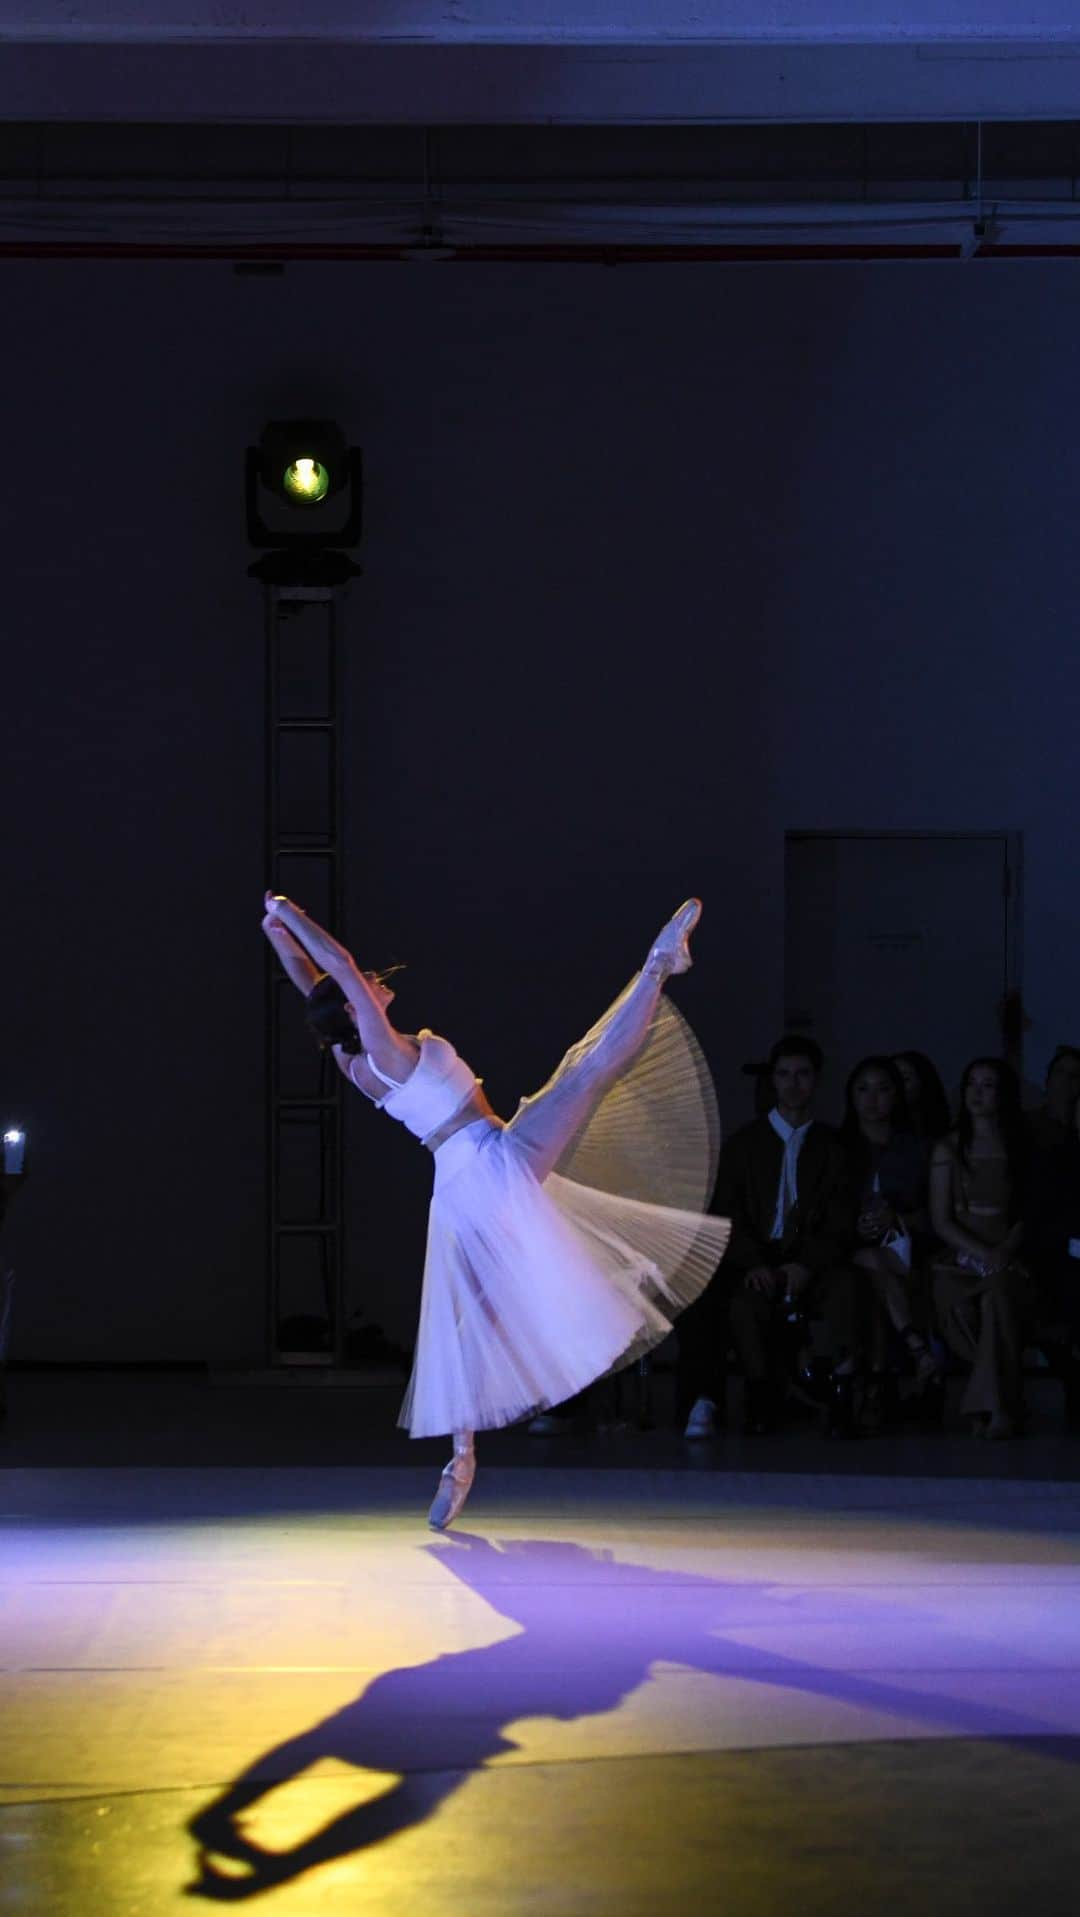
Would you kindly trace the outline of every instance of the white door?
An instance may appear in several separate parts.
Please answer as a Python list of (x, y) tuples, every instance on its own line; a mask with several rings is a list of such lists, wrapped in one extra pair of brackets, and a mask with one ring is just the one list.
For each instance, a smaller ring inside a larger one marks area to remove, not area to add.
[(828, 835), (789, 833), (786, 843), (785, 991), (787, 1026), (813, 1035), (826, 1055), (827, 1087), (822, 1109), (839, 1115), (839, 1100), (847, 1073), (862, 1054), (916, 1049), (931, 1056), (951, 1096), (967, 1059), (980, 1054), (1002, 1055), (1001, 1004), (1010, 986), (1011, 904), (1015, 888), (1009, 835)]

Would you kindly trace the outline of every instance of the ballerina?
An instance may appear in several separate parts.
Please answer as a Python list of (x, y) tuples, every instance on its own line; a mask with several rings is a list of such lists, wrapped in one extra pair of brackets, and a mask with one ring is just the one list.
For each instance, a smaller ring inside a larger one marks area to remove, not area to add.
[(713, 1084), (695, 1039), (663, 992), (669, 978), (690, 968), (689, 938), (702, 912), (699, 900), (688, 900), (662, 930), (622, 994), (563, 1060), (549, 1082), (507, 1121), (495, 1115), (476, 1076), (448, 1041), (425, 1029), (413, 1036), (399, 1032), (388, 1017), (395, 993), (384, 977), (361, 969), (350, 953), (291, 900), (266, 893), (262, 928), (292, 982), (309, 1002), (309, 1023), (331, 1038), (337, 1067), (357, 1090), (412, 1132), (433, 1154), (435, 1170), (415, 1362), (398, 1421), (415, 1437), (453, 1434), (453, 1455), (443, 1471), (428, 1520), (444, 1530), (461, 1511), (475, 1476), (475, 1432), (516, 1422), (578, 1393), (594, 1380), (635, 1360), (666, 1336), (676, 1315), (704, 1289), (724, 1252), (731, 1224), (704, 1212), (714, 1178), (718, 1132)]

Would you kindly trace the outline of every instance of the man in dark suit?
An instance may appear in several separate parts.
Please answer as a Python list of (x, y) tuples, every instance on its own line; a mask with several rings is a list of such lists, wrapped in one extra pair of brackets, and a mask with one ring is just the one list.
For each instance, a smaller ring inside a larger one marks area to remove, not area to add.
[(853, 1429), (851, 1397), (858, 1353), (857, 1276), (848, 1259), (854, 1236), (854, 1200), (849, 1189), (845, 1156), (833, 1128), (813, 1119), (812, 1108), (823, 1059), (813, 1039), (789, 1034), (773, 1045), (768, 1064), (774, 1099), (771, 1110), (733, 1133), (722, 1149), (713, 1210), (732, 1219), (732, 1236), (719, 1276), (682, 1321), (680, 1372), (683, 1402), (693, 1401), (686, 1427), (687, 1437), (711, 1436), (723, 1393), (724, 1353), (728, 1334), (737, 1349), (746, 1382), (746, 1429), (754, 1434), (772, 1429), (778, 1415), (784, 1356), (792, 1315), (819, 1314), (825, 1318), (834, 1357), (830, 1412), (831, 1429), (847, 1434)]

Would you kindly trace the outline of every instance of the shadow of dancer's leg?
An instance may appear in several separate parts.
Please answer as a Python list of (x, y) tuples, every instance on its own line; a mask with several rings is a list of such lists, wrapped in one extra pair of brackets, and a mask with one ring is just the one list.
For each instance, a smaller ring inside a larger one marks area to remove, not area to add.
[[(996, 1701), (909, 1688), (902, 1683), (863, 1672), (819, 1666), (759, 1647), (752, 1648), (710, 1633), (695, 1650), (689, 1643), (660, 1653), (667, 1662), (683, 1663), (704, 1674), (798, 1692), (857, 1709), (931, 1726), (946, 1735), (995, 1740), (1022, 1739), (1076, 1745), (1075, 1738), (1056, 1736), (1053, 1723)], [(1066, 1761), (1076, 1762), (1076, 1755), (1070, 1750)]]
[[(211, 1839), (199, 1856), (199, 1877), (186, 1887), (186, 1894), (214, 1901), (242, 1901), (299, 1877), (319, 1865), (366, 1850), (405, 1829), (422, 1823), (465, 1781), (468, 1773), (437, 1772), (404, 1778), (375, 1799), (351, 1809), (288, 1850), (275, 1853), (242, 1840), (242, 1849), (226, 1848)], [(220, 1871), (213, 1862), (211, 1852), (236, 1858), (248, 1867), (243, 1875)], [(280, 1779), (266, 1780), (248, 1795), (248, 1803), (275, 1787)], [(191, 1828), (201, 1837), (204, 1818), (197, 1819)]]

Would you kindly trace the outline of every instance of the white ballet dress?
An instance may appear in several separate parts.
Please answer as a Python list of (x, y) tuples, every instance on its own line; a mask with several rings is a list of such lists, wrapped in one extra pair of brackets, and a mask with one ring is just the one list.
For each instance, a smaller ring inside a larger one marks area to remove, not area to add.
[(545, 1091), (523, 1102), (509, 1124), (488, 1115), (464, 1124), (441, 1143), (438, 1136), (475, 1093), (476, 1076), (447, 1040), (423, 1030), (418, 1061), (407, 1081), (396, 1085), (365, 1060), (389, 1090), (376, 1104), (434, 1150), (434, 1175), (415, 1362), (398, 1421), (415, 1437), (503, 1427), (571, 1397), (599, 1377), (636, 1359), (669, 1334), (674, 1317), (704, 1289), (724, 1251), (730, 1226), (704, 1212), (714, 1173), (718, 1134), (711, 1080), (689, 1028), (664, 999), (643, 1050), (565, 1143), (556, 1168), (536, 1174), (535, 1136), (560, 1118), (604, 1022), (567, 1056)]

